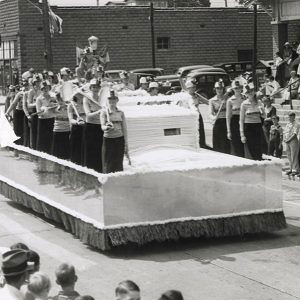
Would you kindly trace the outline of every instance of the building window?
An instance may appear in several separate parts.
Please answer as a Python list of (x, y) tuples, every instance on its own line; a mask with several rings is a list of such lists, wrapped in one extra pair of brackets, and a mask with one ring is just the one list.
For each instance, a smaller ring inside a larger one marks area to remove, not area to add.
[(0, 60), (5, 60), (14, 59), (16, 58), (17, 48), (17, 46), (16, 48), (17, 42), (15, 41), (4, 41), (1, 43), (0, 54)]
[(161, 50), (165, 50), (170, 48), (170, 38), (168, 37), (158, 37), (157, 40), (157, 49)]

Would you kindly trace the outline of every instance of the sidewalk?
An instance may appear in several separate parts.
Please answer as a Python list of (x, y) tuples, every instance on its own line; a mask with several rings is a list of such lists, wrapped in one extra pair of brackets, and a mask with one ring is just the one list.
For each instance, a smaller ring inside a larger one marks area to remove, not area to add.
[(5, 105), (5, 102), (6, 96), (4, 96), (0, 95), (0, 106), (3, 105)]

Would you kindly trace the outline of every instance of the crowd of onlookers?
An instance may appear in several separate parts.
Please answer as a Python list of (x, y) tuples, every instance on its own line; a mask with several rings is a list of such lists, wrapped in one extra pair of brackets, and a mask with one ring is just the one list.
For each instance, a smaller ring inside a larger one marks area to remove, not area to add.
[[(74, 266), (68, 263), (63, 263), (58, 266), (55, 271), (55, 282), (59, 287), (60, 290), (57, 295), (50, 296), (52, 283), (47, 273), (40, 271), (40, 257), (38, 253), (30, 249), (23, 243), (17, 243), (8, 248), (0, 248), (2, 255), (2, 259), (0, 277), (0, 299), (3, 300), (95, 300), (98, 296), (82, 295), (75, 288), (78, 277)], [(115, 300), (139, 300), (142, 298), (139, 286), (134, 282), (130, 280), (126, 280), (119, 283), (115, 290)], [(174, 290), (169, 290), (161, 295), (157, 300), (182, 300), (184, 299), (180, 291)]]

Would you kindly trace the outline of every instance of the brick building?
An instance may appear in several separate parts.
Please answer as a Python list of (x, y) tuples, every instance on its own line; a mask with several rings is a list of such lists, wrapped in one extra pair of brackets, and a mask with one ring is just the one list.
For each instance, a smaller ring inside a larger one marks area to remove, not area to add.
[[(180, 66), (194, 64), (210, 64), (249, 59), (251, 55), (252, 41), (252, 13), (246, 9), (236, 8), (180, 8), (176, 9), (168, 8), (166, 9), (156, 9), (154, 14), (156, 47), (156, 64), (170, 73)], [(100, 7), (53, 7), (54, 12), (63, 19), (63, 35), (56, 34), (52, 40), (53, 58), (53, 68), (55, 72), (65, 65), (75, 69), (76, 61), (76, 45), (82, 48), (87, 44), (87, 39), (91, 34), (100, 37), (100, 44), (107, 44), (109, 48), (111, 61), (109, 68), (113, 69), (117, 68), (131, 69), (141, 67), (148, 67), (152, 65), (151, 36), (148, 7), (130, 6), (119, 7), (111, 6), (104, 6)], [(43, 25), (41, 12), (38, 7), (38, 0), (2, 0), (0, 4), (0, 31), (2, 42), (2, 47), (0, 51), (1, 82), (8, 78), (6, 73), (3, 77), (3, 63), (7, 74), (16, 66), (21, 73), (30, 67), (41, 70), (45, 67)], [(267, 14), (259, 11), (258, 18), (258, 59), (272, 59), (272, 29), (270, 24), (271, 20)]]

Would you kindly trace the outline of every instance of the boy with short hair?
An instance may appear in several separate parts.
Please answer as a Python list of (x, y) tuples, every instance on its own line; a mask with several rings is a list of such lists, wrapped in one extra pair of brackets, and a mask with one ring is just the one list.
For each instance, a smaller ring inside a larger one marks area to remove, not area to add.
[(285, 126), (283, 134), (283, 140), (286, 144), (286, 151), (290, 166), (290, 170), (285, 174), (289, 175), (297, 175), (299, 172), (299, 164), (298, 160), (299, 144), (298, 138), (299, 130), (299, 125), (295, 120), (296, 116), (294, 112), (290, 112), (289, 115), (289, 123)]
[(271, 119), (273, 123), (270, 128), (269, 145), (268, 154), (276, 157), (281, 158), (282, 154), (282, 144), (283, 134), (283, 130), (279, 123), (279, 117), (276, 115), (271, 117)]
[(77, 297), (81, 295), (76, 291), (75, 290), (75, 284), (78, 278), (77, 277), (74, 266), (67, 263), (62, 263), (64, 264), (59, 265), (55, 272), (56, 278), (56, 283), (61, 286), (61, 291), (56, 296), (51, 299), (55, 300), (73, 300), (77, 298)]

